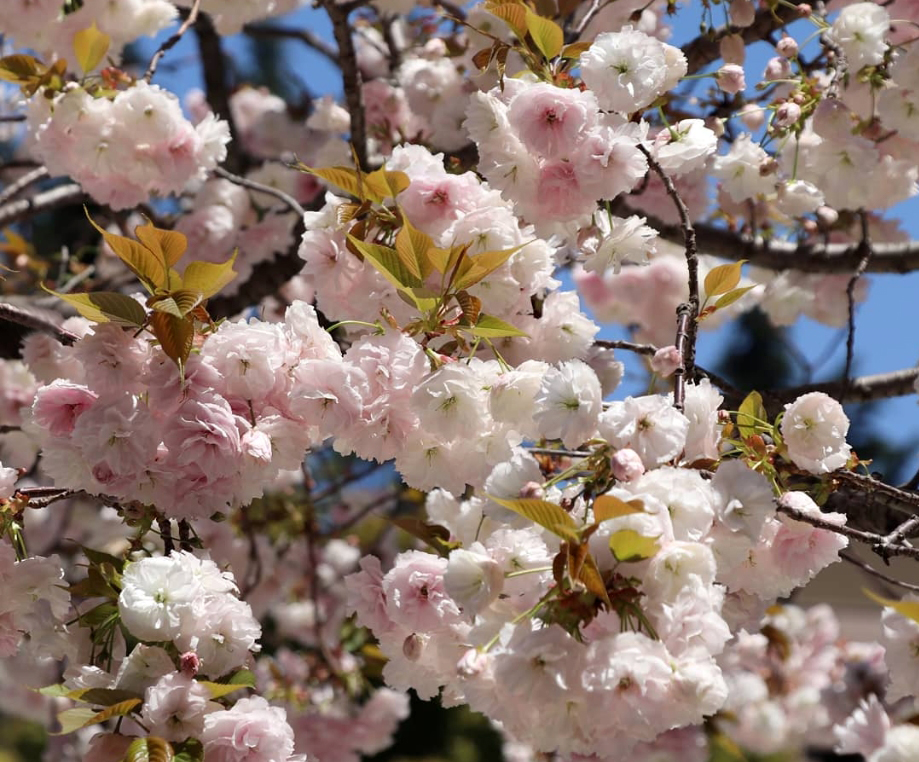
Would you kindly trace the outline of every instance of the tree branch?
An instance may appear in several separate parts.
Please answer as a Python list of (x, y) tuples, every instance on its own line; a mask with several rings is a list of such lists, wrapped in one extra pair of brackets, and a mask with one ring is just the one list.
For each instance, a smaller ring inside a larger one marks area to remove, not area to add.
[(43, 179), (49, 176), (49, 172), (46, 166), (40, 166), (35, 169), (25, 174), (16, 180), (12, 182), (0, 192), (0, 207), (18, 194), (30, 185)]
[(369, 170), (367, 148), (367, 131), (362, 92), (362, 76), (358, 65), (348, 17), (351, 7), (338, 5), (334, 0), (320, 0), (322, 6), (326, 11), (332, 23), (335, 38), (339, 53), (339, 62), (342, 72), (344, 93), (350, 116), (350, 139), (354, 149), (360, 169)]
[(231, 136), (225, 166), (230, 171), (238, 175), (245, 170), (245, 158), (241, 151), (237, 128), (230, 107), (225, 61), (220, 38), (209, 15), (201, 12), (194, 23), (198, 44), (207, 101), (212, 111), (228, 123)]
[(201, 0), (194, 0), (187, 16), (176, 32), (162, 44), (154, 54), (143, 77), (146, 82), (150, 83), (156, 71), (159, 62), (168, 50), (174, 47), (182, 38), (187, 31), (195, 22), (198, 16)]
[(861, 256), (858, 266), (848, 281), (846, 290), (848, 317), (848, 325), (846, 345), (846, 354), (843, 379), (847, 388), (849, 384), (854, 358), (855, 321), (855, 305), (854, 290), (857, 283), (863, 274), (870, 260), (872, 253), (867, 214), (863, 209), (859, 213), (861, 229), (861, 239), (859, 245)]
[(50, 335), (64, 345), (71, 345), (78, 340), (78, 336), (62, 328), (43, 316), (22, 310), (7, 303), (0, 302), (0, 320), (18, 324), (30, 329)]
[(341, 62), (338, 50), (307, 29), (297, 29), (259, 24), (248, 24), (243, 27), (243, 32), (251, 36), (256, 37), (299, 40), (337, 66), (339, 66)]
[(0, 207), (0, 228), (11, 224), (56, 208), (81, 201), (86, 195), (80, 185), (74, 183), (61, 185), (28, 198), (10, 202)]
[(228, 180), (233, 183), (245, 188), (270, 195), (282, 201), (294, 211), (302, 217), (306, 211), (297, 200), (285, 192), (277, 188), (270, 186), (236, 175), (220, 167), (216, 167), (213, 172), (220, 177)]

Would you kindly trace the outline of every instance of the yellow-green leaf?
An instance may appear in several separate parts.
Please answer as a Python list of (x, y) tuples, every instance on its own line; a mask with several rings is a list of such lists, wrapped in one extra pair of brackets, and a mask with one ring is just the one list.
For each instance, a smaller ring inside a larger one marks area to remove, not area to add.
[(757, 424), (762, 425), (767, 419), (767, 414), (760, 393), (754, 390), (748, 394), (739, 407), (737, 417), (737, 425), (744, 439), (754, 435), (758, 432), (755, 427)]
[(714, 304), (715, 309), (720, 309), (728, 306), (736, 302), (745, 294), (752, 289), (756, 287), (755, 283), (754, 285), (743, 287), (733, 289), (721, 296)]
[(465, 291), (461, 291), (454, 295), (462, 310), (463, 319), (470, 324), (475, 324), (478, 319), (481, 312), (482, 304), (481, 300)]
[(110, 233), (100, 226), (91, 218), (87, 209), (86, 216), (93, 226), (103, 237), (106, 242), (116, 254), (141, 281), (144, 286), (150, 293), (154, 293), (157, 289), (168, 289), (169, 279), (168, 269), (160, 258), (141, 244), (129, 238), (119, 235)]
[(123, 758), (123, 762), (173, 762), (175, 756), (173, 748), (169, 742), (162, 738), (154, 736), (138, 738), (130, 744)]
[(65, 710), (58, 715), (57, 719), (61, 726), (61, 730), (51, 735), (65, 735), (81, 728), (100, 723), (117, 716), (125, 716), (142, 703), (142, 699), (136, 698), (114, 704), (101, 711), (97, 711), (91, 708), (77, 708)]
[(623, 529), (611, 534), (609, 541), (609, 547), (617, 561), (624, 562), (637, 562), (653, 557), (659, 549), (657, 538), (646, 537), (631, 529)]
[(919, 624), (919, 601), (901, 601), (885, 598), (878, 595), (866, 588), (863, 588), (863, 592), (870, 598), (876, 602), (886, 607), (891, 608), (902, 616)]
[(488, 2), (485, 6), (485, 10), (504, 21), (521, 41), (524, 39), (527, 33), (527, 7), (514, 0), (510, 2)]
[(200, 684), (206, 687), (210, 694), (211, 699), (216, 700), (232, 693), (250, 687), (244, 684), (221, 683), (206, 681), (200, 681)]
[(427, 277), (433, 269), (433, 265), (426, 255), (427, 251), (435, 246), (430, 236), (416, 229), (407, 219), (403, 219), (403, 225), (396, 237), (395, 248), (402, 261), (415, 276), (422, 279)]
[(514, 254), (527, 244), (522, 244), (513, 248), (502, 250), (488, 251), (473, 255), (466, 254), (458, 269), (457, 274), (452, 285), (457, 289), (467, 289), (479, 282), (499, 268)]
[(584, 584), (587, 589), (609, 605), (610, 601), (605, 583), (594, 558), (588, 552), (585, 556), (578, 575), (578, 579)]
[(9, 228), (4, 228), (3, 234), (7, 240), (5, 243), (0, 243), (0, 251), (13, 255), (10, 259), (14, 259), (18, 255), (30, 255), (34, 253), (34, 247), (24, 238)]
[(563, 509), (558, 505), (549, 501), (529, 498), (506, 499), (487, 496), (494, 502), (538, 524), (559, 537), (569, 542), (578, 542), (578, 526), (574, 519)]
[(125, 690), (115, 689), (89, 688), (91, 689), (80, 689), (68, 692), (65, 697), (75, 700), (94, 705), (107, 707), (136, 699), (141, 700), (142, 697), (133, 692)]
[(595, 499), (593, 505), (594, 521), (598, 523), (623, 516), (638, 513), (642, 513), (645, 509), (641, 499), (634, 499), (627, 502), (611, 495), (602, 495)]
[(459, 329), (476, 337), (485, 338), (526, 337), (527, 334), (508, 323), (497, 318), (483, 313), (479, 315), (479, 318), (474, 326), (468, 326), (458, 325)]
[(197, 307), (203, 300), (200, 292), (196, 290), (181, 289), (170, 293), (162, 297), (152, 298), (148, 302), (152, 309), (170, 314), (180, 318), (185, 318), (186, 315)]
[(165, 354), (172, 359), (183, 372), (188, 357), (192, 348), (194, 333), (194, 327), (191, 321), (165, 312), (153, 311), (150, 318), (150, 329), (159, 342)]
[(94, 70), (102, 61), (108, 51), (111, 41), (108, 35), (100, 31), (94, 22), (89, 28), (79, 31), (74, 35), (73, 47), (77, 62), (84, 73), (88, 73)]
[(299, 161), (293, 168), (314, 175), (339, 188), (349, 194), (363, 201), (367, 199), (357, 171), (348, 167), (338, 166), (324, 169), (310, 167)]
[(123, 294), (115, 292), (101, 292), (78, 294), (65, 294), (57, 292), (42, 286), (45, 291), (59, 298), (74, 307), (80, 315), (89, 320), (99, 323), (105, 323), (110, 322), (120, 326), (138, 328), (143, 325), (146, 319), (146, 313), (142, 305), (132, 298)]
[(726, 293), (735, 287), (739, 282), (741, 275), (741, 269), (746, 260), (740, 260), (733, 263), (718, 266), (709, 271), (704, 280), (704, 288), (706, 296), (714, 296)]
[(538, 15), (530, 9), (526, 7), (526, 26), (537, 48), (547, 60), (551, 60), (558, 56), (564, 43), (564, 34), (562, 29), (553, 21)]
[(382, 168), (363, 176), (362, 181), (368, 197), (372, 196), (374, 201), (381, 202), (388, 198), (394, 198), (400, 193), (410, 186), (409, 177), (404, 172), (388, 170)]
[(213, 296), (236, 278), (238, 273), (232, 269), (238, 252), (234, 251), (233, 255), (225, 262), (218, 264), (200, 261), (194, 261), (188, 264), (182, 276), (182, 289), (200, 293), (202, 299), (207, 299)]
[(564, 46), (560, 53), (560, 57), (567, 59), (575, 59), (579, 58), (581, 54), (587, 51), (593, 43), (590, 41), (578, 41)]
[(348, 239), (352, 246), (398, 289), (418, 288), (423, 286), (421, 279), (408, 268), (395, 249), (383, 245), (365, 242), (348, 234)]
[(0, 58), (0, 79), (21, 85), (27, 85), (47, 71), (47, 67), (34, 57), (26, 54), (14, 54)]
[(179, 231), (156, 228), (149, 220), (146, 224), (135, 227), (135, 234), (139, 241), (162, 261), (168, 269), (173, 267), (183, 255), (187, 248), (187, 237)]

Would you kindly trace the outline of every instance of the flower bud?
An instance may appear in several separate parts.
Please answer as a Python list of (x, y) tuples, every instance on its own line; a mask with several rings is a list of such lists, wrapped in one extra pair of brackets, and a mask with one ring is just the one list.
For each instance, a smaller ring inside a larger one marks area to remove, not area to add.
[(200, 668), (200, 658), (193, 650), (180, 655), (180, 671), (185, 675), (192, 678), (197, 674)]
[(734, 94), (745, 89), (746, 85), (745, 80), (744, 71), (742, 67), (736, 64), (724, 64), (718, 71), (715, 76), (719, 88), (724, 92), (730, 94)]
[(611, 472), (617, 480), (624, 482), (630, 482), (640, 477), (646, 471), (638, 453), (631, 449), (625, 448), (616, 452), (611, 458)]
[(542, 499), (545, 493), (542, 485), (536, 482), (528, 482), (520, 488), (519, 495), (520, 498), (529, 499)]
[(408, 661), (412, 662), (416, 662), (421, 658), (424, 647), (424, 639), (415, 632), (405, 638), (402, 648), (403, 654)]
[(754, 104), (749, 104), (744, 105), (740, 112), (740, 119), (749, 130), (757, 130), (763, 126), (765, 119), (763, 108)]
[(772, 81), (789, 78), (791, 72), (790, 64), (786, 58), (778, 57), (773, 57), (768, 61), (763, 75), (765, 80)]
[(664, 378), (668, 377), (674, 373), (682, 364), (682, 356), (676, 346), (672, 345), (666, 347), (662, 347), (655, 353), (650, 362), (652, 370), (660, 376)]
[(755, 6), (752, 0), (733, 0), (730, 4), (730, 18), (733, 25), (739, 27), (748, 27), (753, 24), (755, 17)]
[(799, 105), (793, 102), (785, 102), (776, 109), (775, 116), (773, 124), (779, 127), (788, 127), (798, 122), (801, 116), (801, 109)]
[(785, 58), (792, 58), (796, 56), (798, 52), (798, 44), (795, 39), (788, 35), (783, 35), (776, 45), (776, 50), (779, 55)]

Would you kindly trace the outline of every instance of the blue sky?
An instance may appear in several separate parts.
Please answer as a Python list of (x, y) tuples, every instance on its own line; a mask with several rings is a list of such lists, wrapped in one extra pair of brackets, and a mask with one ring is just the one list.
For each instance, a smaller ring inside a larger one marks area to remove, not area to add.
[[(856, 373), (860, 375), (892, 371), (917, 365), (919, 349), (911, 324), (915, 318), (910, 310), (919, 300), (919, 272), (905, 276), (871, 275), (868, 300), (858, 308), (856, 315)], [(838, 329), (824, 326), (804, 317), (790, 330), (790, 338), (806, 358), (828, 357), (814, 380), (833, 378), (845, 360), (845, 335)], [(283, 43), (291, 72), (307, 84), (311, 93), (341, 95), (340, 73), (330, 63), (297, 40)], [(190, 35), (168, 54), (161, 66), (155, 81), (181, 95), (193, 87), (201, 87), (200, 71), (194, 61), (196, 49)], [(885, 402), (880, 410), (881, 428), (893, 443), (919, 440), (919, 412), (915, 395)], [(307, 6), (291, 15), (266, 22), (299, 28), (306, 26), (327, 39), (331, 39), (331, 28), (324, 12)], [(701, 333), (698, 351), (700, 365), (714, 365), (729, 337), (728, 329)], [(888, 210), (885, 217), (901, 220), (901, 226), (914, 237), (919, 237), (919, 197), (915, 197)], [(755, 81), (772, 51), (768, 45), (762, 44), (749, 51), (746, 66), (748, 79)], [(681, 44), (699, 32), (697, 14), (675, 27), (671, 43)], [(231, 38), (227, 43), (231, 52), (247, 61), (248, 48), (240, 38)], [(798, 22), (795, 36), (801, 39), (811, 31), (804, 22)], [(605, 327), (604, 335), (625, 337), (624, 332)], [(641, 394), (642, 387), (633, 383), (627, 391)], [(918, 454), (909, 468), (919, 466)], [(153, 52), (153, 45), (145, 45), (145, 51)], [(834, 345), (836, 350), (826, 354)]]

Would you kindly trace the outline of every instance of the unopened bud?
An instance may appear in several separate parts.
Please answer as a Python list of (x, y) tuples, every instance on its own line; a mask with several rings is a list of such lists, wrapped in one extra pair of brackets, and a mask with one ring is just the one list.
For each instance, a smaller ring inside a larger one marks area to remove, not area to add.
[(801, 116), (801, 109), (799, 105), (793, 102), (785, 102), (778, 107), (775, 113), (774, 124), (779, 127), (788, 127), (798, 122)]
[(776, 50), (779, 55), (785, 58), (792, 58), (796, 56), (798, 52), (798, 44), (795, 39), (788, 35), (784, 35), (778, 42), (776, 45)]
[(658, 349), (651, 359), (650, 364), (653, 371), (663, 378), (670, 377), (682, 364), (682, 356), (676, 346), (672, 345)]
[(733, 25), (739, 27), (748, 27), (753, 24), (755, 17), (755, 6), (752, 0), (733, 0), (730, 4), (730, 18)]
[(545, 492), (541, 484), (532, 481), (526, 483), (520, 488), (519, 495), (520, 498), (529, 499), (543, 499)]
[(800, 17), (805, 18), (810, 17), (813, 12), (812, 5), (805, 3), (803, 3), (797, 6), (797, 12)]
[(611, 472), (616, 479), (622, 482), (630, 482), (640, 477), (646, 471), (639, 455), (633, 449), (623, 448), (611, 456)]
[(424, 647), (424, 639), (414, 632), (405, 638), (402, 648), (403, 654), (408, 661), (412, 662), (416, 662), (421, 658)]
[(715, 76), (719, 88), (724, 92), (731, 94), (737, 93), (745, 89), (746, 85), (744, 71), (742, 67), (736, 64), (724, 64), (718, 71)]
[(193, 651), (182, 653), (179, 660), (180, 667), (180, 671), (185, 675), (192, 678), (196, 676), (200, 668), (200, 657)]
[(763, 75), (765, 80), (771, 81), (786, 79), (791, 75), (791, 69), (789, 61), (785, 58), (779, 57), (773, 57), (768, 61)]
[(749, 130), (756, 130), (763, 126), (765, 120), (764, 111), (762, 107), (752, 104), (747, 104), (740, 110), (740, 119)]
[(761, 163), (759, 167), (759, 174), (764, 177), (769, 175), (774, 174), (778, 171), (779, 167), (778, 163), (775, 159), (771, 157)]

